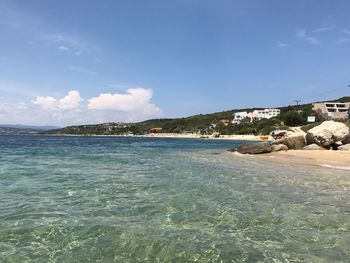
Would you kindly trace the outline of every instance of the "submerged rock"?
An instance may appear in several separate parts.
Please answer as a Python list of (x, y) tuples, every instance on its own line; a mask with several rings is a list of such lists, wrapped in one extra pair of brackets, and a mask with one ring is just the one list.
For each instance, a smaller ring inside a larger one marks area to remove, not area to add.
[(323, 123), (311, 129), (307, 132), (306, 139), (308, 144), (316, 144), (320, 146), (326, 147), (343, 140), (350, 134), (349, 127), (347, 126), (343, 123), (332, 121), (324, 121)]
[(238, 152), (242, 154), (259, 154), (268, 153), (272, 152), (272, 148), (269, 142), (262, 142), (260, 143), (250, 143), (242, 144), (238, 146), (237, 151)]
[(306, 145), (306, 141), (304, 136), (303, 135), (299, 135), (299, 136), (288, 137), (286, 138), (277, 140), (272, 143), (274, 145), (283, 144), (287, 146), (289, 148), (287, 149), (292, 149), (296, 150), (301, 149)]
[(302, 150), (326, 150), (320, 146), (316, 144), (311, 144), (309, 145), (308, 145), (302, 148)]
[(281, 151), (286, 151), (290, 149), (284, 144), (275, 144), (271, 146), (272, 150), (272, 152)]

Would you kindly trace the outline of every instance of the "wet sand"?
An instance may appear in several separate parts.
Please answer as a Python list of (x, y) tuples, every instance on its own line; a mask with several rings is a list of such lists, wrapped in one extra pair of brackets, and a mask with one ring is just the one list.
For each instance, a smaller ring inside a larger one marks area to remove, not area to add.
[(311, 151), (305, 150), (291, 150), (287, 151), (274, 152), (268, 154), (260, 155), (255, 155), (261, 158), (271, 157), (268, 160), (272, 161), (296, 164), (313, 165), (326, 167), (330, 168), (334, 168), (350, 170), (350, 152), (342, 151), (320, 150), (315, 150)]

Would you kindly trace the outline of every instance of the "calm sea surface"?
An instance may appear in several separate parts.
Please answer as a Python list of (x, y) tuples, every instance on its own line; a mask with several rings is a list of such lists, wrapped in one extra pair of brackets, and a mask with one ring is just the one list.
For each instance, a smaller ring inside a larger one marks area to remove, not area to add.
[(350, 171), (318, 167), (271, 163), (268, 158), (241, 157), (225, 151), (235, 146), (235, 142), (181, 139), (94, 137), (0, 136), (0, 262), (323, 262), (350, 262)]

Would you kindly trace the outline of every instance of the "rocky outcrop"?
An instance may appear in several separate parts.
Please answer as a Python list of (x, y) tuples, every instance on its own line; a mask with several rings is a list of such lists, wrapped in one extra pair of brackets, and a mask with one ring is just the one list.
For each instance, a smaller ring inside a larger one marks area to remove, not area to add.
[(326, 150), (320, 146), (316, 144), (311, 144), (309, 145), (308, 145), (302, 148), (302, 150)]
[(332, 121), (326, 121), (321, 124), (311, 129), (307, 132), (306, 139), (308, 144), (316, 144), (323, 147), (327, 147), (345, 139), (350, 134), (349, 127), (348, 127), (343, 123)]
[(306, 145), (306, 141), (304, 136), (302, 135), (298, 135), (300, 136), (288, 137), (283, 139), (277, 140), (272, 143), (274, 145), (283, 144), (287, 146), (289, 148), (287, 149), (292, 149), (296, 150), (301, 149)]
[(271, 147), (272, 152), (281, 151), (286, 151), (290, 149), (284, 144), (273, 144)]
[(272, 148), (269, 142), (262, 142), (260, 143), (248, 143), (239, 145), (237, 149), (236, 148), (237, 152), (238, 152), (242, 154), (259, 154), (268, 153), (272, 152)]
[(338, 149), (338, 150), (343, 151), (350, 151), (350, 144), (346, 144), (346, 145), (339, 146)]

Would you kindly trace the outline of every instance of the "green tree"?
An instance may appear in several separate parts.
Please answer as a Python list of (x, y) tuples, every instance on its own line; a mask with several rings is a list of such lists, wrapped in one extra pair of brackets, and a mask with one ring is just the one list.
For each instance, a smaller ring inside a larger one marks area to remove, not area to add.
[(290, 126), (299, 126), (305, 124), (306, 124), (306, 120), (297, 112), (293, 110), (289, 111), (284, 114), (283, 113), (282, 120), (283, 120), (285, 125)]

